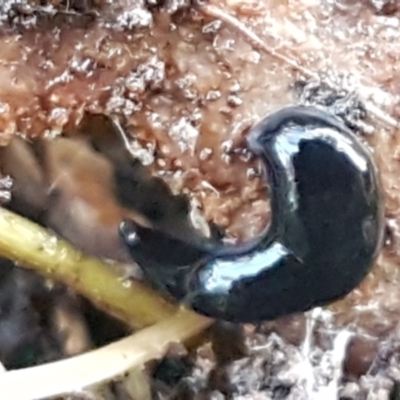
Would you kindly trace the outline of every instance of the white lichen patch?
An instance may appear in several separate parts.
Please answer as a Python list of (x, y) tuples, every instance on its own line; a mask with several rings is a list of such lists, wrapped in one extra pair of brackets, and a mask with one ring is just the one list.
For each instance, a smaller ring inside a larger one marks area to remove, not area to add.
[(138, 0), (130, 3), (130, 7), (126, 7), (122, 12), (117, 15), (116, 24), (117, 28), (128, 29), (139, 28), (150, 27), (153, 22), (153, 18), (151, 12), (146, 8), (143, 0)]
[(169, 135), (174, 141), (178, 146), (181, 152), (188, 152), (192, 154), (194, 153), (197, 141), (199, 134), (199, 130), (192, 125), (191, 121), (187, 118), (184, 117), (179, 119), (176, 123), (172, 124), (169, 130)]
[(257, 335), (248, 337), (247, 344), (250, 352), (250, 356), (233, 362), (228, 368), (228, 374), (235, 389), (234, 400), (241, 400), (258, 398), (268, 400), (279, 398), (284, 398), (288, 400), (337, 400), (342, 386), (342, 374), (346, 351), (352, 333), (346, 329), (336, 329), (333, 314), (329, 311), (317, 308), (308, 313), (305, 337), (301, 345), (297, 346), (289, 343), (276, 333), (272, 333), (265, 337)]

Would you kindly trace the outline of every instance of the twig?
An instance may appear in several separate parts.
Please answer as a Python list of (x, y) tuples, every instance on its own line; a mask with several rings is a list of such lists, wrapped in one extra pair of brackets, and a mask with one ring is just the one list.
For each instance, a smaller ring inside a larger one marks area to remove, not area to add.
[[(122, 278), (113, 270), (119, 270), (115, 264), (107, 264), (95, 258), (84, 255), (66, 242), (51, 234), (45, 229), (28, 220), (0, 207), (0, 256), (7, 258), (22, 266), (33, 270), (56, 281), (64, 283), (91, 301), (100, 308), (122, 320), (136, 328), (146, 327), (161, 321), (177, 312), (178, 308), (139, 282)], [(190, 319), (206, 325), (210, 321), (188, 310), (181, 310), (180, 313)]]
[(145, 329), (129, 337), (97, 350), (78, 356), (69, 359), (25, 369), (10, 371), (0, 375), (0, 400), (36, 400), (80, 391), (91, 385), (107, 382), (111, 379), (115, 379), (133, 368), (141, 368), (149, 361), (163, 357), (170, 347), (171, 343), (186, 341), (202, 331), (210, 324), (210, 320), (180, 309), (177, 314), (151, 327)]
[[(321, 80), (317, 73), (307, 68), (302, 66), (294, 60), (284, 55), (270, 47), (254, 32), (248, 27), (234, 16), (229, 14), (220, 8), (202, 1), (198, 0), (196, 2), (198, 9), (206, 15), (216, 18), (238, 31), (248, 39), (253, 46), (288, 65), (299, 72), (305, 77), (309, 79), (313, 79), (319, 81)], [(400, 128), (400, 122), (386, 113), (374, 104), (372, 104), (372, 99), (368, 98), (365, 104), (367, 111), (382, 123), (392, 128)], [(362, 87), (361, 92), (368, 97), (370, 97), (370, 90), (366, 87)], [(328, 82), (324, 82), (331, 89), (336, 89)]]
[(296, 61), (284, 55), (270, 47), (254, 32), (243, 23), (233, 16), (218, 7), (208, 4), (202, 2), (198, 2), (198, 8), (205, 14), (219, 19), (244, 35), (250, 41), (253, 46), (265, 52), (275, 58), (290, 66), (303, 74), (307, 78), (319, 80), (319, 75), (297, 63)]

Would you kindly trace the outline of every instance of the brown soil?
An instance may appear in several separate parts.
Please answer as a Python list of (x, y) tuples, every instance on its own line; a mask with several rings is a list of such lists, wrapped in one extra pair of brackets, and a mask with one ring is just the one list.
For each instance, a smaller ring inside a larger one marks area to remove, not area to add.
[[(158, 1), (117, 2), (63, 1), (23, 3), (9, 0), (0, 4), (0, 139), (3, 146), (17, 133), (31, 137), (72, 132), (85, 111), (117, 115), (122, 118), (130, 133), (135, 154), (154, 174), (166, 180), (175, 192), (185, 192), (190, 196), (193, 207), (199, 208), (207, 220), (226, 228), (228, 239), (242, 240), (253, 236), (267, 224), (269, 211), (265, 188), (258, 175), (259, 168), (245, 148), (244, 138), (249, 127), (267, 113), (288, 104), (303, 101), (326, 104), (330, 95), (342, 101), (331, 106), (335, 113), (346, 111), (347, 121), (370, 146), (381, 174), (386, 199), (387, 241), (370, 276), (344, 300), (319, 313), (267, 324), (257, 332), (249, 328), (247, 343), (251, 356), (228, 365), (225, 378), (231, 383), (230, 396), (235, 399), (304, 398), (320, 395), (329, 382), (339, 383), (346, 398), (365, 398), (366, 391), (377, 386), (387, 393), (400, 370), (391, 354), (380, 371), (371, 369), (384, 351), (395, 347), (400, 308), (398, 261), (400, 256), (400, 154), (399, 129), (372, 110), (372, 106), (396, 121), (400, 114), (399, 96), (400, 12), (395, 2), (385, 1), (249, 0), (214, 0), (209, 2), (234, 15), (261, 38), (266, 46), (283, 54), (305, 69), (323, 77), (322, 84), (254, 46), (250, 40), (231, 26), (206, 15), (188, 1), (166, 0), (161, 7)], [(340, 352), (338, 369), (344, 361), (344, 380), (329, 370)], [(345, 329), (354, 332), (346, 355)], [(218, 386), (209, 399), (228, 395)], [(305, 364), (304, 376), (294, 374), (295, 366)], [(199, 375), (208, 384), (207, 372)], [(258, 379), (248, 382), (260, 370)], [(311, 347), (304, 351), (304, 343)], [(307, 386), (313, 380), (314, 388)]]

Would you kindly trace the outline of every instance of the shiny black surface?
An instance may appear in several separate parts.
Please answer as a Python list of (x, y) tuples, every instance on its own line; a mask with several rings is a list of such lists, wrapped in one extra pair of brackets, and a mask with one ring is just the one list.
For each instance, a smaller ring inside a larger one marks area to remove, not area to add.
[[(305, 310), (334, 301), (354, 289), (368, 273), (379, 250), (383, 229), (383, 204), (377, 172), (370, 155), (367, 150), (339, 120), (327, 113), (313, 107), (294, 106), (283, 109), (267, 117), (252, 129), (248, 138), (248, 147), (264, 162), (271, 195), (272, 217), (270, 225), (260, 237), (239, 246), (205, 249), (198, 254), (199, 260), (189, 265), (175, 265), (166, 258), (165, 265), (140, 257), (140, 247), (131, 242), (131, 254), (148, 273), (158, 287), (181, 299), (198, 312), (214, 317), (239, 322), (258, 322)], [(129, 246), (128, 230), (123, 233)]]

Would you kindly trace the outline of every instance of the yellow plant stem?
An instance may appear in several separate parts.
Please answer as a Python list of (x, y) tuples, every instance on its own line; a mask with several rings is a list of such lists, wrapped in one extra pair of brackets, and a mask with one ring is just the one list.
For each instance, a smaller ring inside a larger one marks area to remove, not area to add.
[(164, 356), (171, 343), (187, 343), (211, 324), (212, 320), (198, 315), (191, 311), (172, 304), (139, 282), (123, 279), (115, 272), (115, 265), (110, 265), (95, 258), (86, 256), (64, 241), (51, 234), (47, 230), (28, 220), (0, 207), (0, 256), (12, 260), (18, 265), (33, 270), (55, 281), (62, 282), (90, 300), (98, 307), (117, 317), (136, 328), (141, 328), (152, 325), (129, 337), (99, 349), (65, 360), (30, 368), (13, 371), (5, 371), (0, 374), (0, 399), (5, 400), (26, 400), (41, 399), (82, 390), (92, 385), (101, 384), (122, 375), (132, 368), (141, 369), (147, 361)]
[[(152, 325), (178, 312), (178, 307), (168, 302), (164, 298), (141, 283), (137, 281), (121, 278), (116, 272), (117, 268), (98, 259), (84, 255), (65, 241), (51, 234), (44, 228), (22, 217), (3, 208), (0, 208), (0, 256), (12, 260), (18, 265), (33, 270), (57, 282), (62, 282), (91, 301), (102, 310), (124, 321), (134, 328), (141, 328)], [(191, 320), (202, 321), (205, 327), (210, 324), (210, 320), (185, 309), (180, 309), (179, 313)]]

